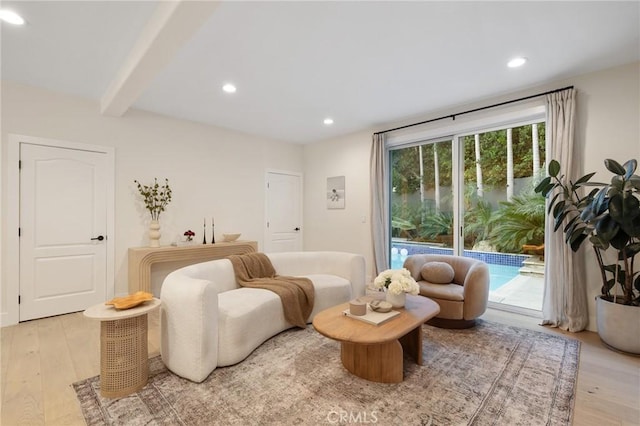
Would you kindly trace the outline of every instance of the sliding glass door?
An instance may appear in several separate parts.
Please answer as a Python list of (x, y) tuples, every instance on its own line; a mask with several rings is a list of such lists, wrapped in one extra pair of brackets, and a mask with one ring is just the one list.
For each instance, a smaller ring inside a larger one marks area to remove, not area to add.
[(392, 267), (400, 267), (407, 255), (415, 253), (454, 254), (482, 259), (489, 264), (491, 272), (491, 301), (534, 310), (541, 310), (544, 265), (544, 198), (533, 192), (534, 183), (545, 160), (544, 133), (544, 121), (427, 141), (390, 150), (392, 176), (390, 200), (391, 204)]
[(453, 169), (452, 140), (444, 140), (413, 146), (408, 148), (391, 151), (392, 175), (391, 207), (392, 221), (392, 236), (399, 239), (428, 243), (432, 246), (453, 248), (453, 204), (454, 196), (452, 187)]

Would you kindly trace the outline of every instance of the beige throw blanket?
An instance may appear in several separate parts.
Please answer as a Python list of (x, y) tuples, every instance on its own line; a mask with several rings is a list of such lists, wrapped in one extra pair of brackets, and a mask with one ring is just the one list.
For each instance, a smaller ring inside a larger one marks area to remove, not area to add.
[(307, 278), (276, 275), (275, 270), (269, 258), (264, 253), (251, 253), (247, 254), (227, 256), (233, 265), (236, 279), (240, 286), (245, 287), (266, 289), (274, 292), (281, 298), (285, 319), (290, 323), (301, 328), (306, 328), (306, 322), (313, 308), (314, 302), (314, 290), (312, 282)]

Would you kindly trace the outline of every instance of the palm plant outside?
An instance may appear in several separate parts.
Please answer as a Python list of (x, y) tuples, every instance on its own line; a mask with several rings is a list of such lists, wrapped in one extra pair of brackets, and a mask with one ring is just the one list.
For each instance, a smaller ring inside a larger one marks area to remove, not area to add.
[(520, 251), (523, 245), (529, 244), (538, 246), (544, 244), (545, 210), (545, 198), (534, 192), (533, 188), (513, 197), (511, 201), (501, 202), (501, 208), (495, 211), (490, 220), (491, 230), (487, 239), (498, 251), (515, 253)]
[[(508, 185), (507, 172), (507, 132), (503, 130), (481, 133), (477, 142), (472, 135), (463, 138), (464, 165), (462, 171), (465, 183), (463, 228), (465, 237), (465, 248), (471, 248), (475, 242), (485, 241), (497, 251), (521, 254), (523, 244), (541, 245), (544, 239), (544, 197), (531, 191), (532, 181), (537, 178), (534, 163), (544, 164), (544, 142), (534, 153), (532, 141), (532, 125), (512, 128), (513, 175), (519, 186), (525, 185), (523, 190), (516, 191), (509, 201), (505, 199), (505, 189)], [(395, 238), (401, 234), (412, 241), (442, 243), (444, 235), (453, 235), (453, 164), (453, 141), (442, 141), (431, 144), (401, 149), (391, 152), (392, 170), (392, 234)], [(544, 141), (544, 123), (538, 123), (539, 140)], [(476, 181), (477, 169), (481, 169), (481, 182)], [(481, 155), (479, 159), (475, 155), (479, 147)]]

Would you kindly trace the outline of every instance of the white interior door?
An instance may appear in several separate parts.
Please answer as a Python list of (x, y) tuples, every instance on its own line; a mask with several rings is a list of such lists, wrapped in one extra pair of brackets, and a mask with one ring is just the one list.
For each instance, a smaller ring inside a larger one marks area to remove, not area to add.
[(265, 245), (265, 252), (279, 252), (298, 251), (302, 250), (302, 176), (298, 174), (285, 172), (267, 172), (267, 190), (266, 201), (267, 223)]
[(21, 321), (83, 310), (92, 305), (105, 301), (107, 293), (107, 211), (108, 207), (107, 175), (108, 162), (106, 153), (22, 143), (20, 149), (20, 294), (19, 317)]

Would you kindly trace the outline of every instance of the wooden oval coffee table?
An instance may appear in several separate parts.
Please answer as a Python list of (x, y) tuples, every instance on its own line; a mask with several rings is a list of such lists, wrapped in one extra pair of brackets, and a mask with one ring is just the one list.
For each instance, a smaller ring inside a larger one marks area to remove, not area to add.
[(349, 308), (348, 302), (322, 311), (314, 317), (313, 326), (319, 333), (341, 343), (341, 359), (345, 368), (354, 375), (372, 381), (386, 383), (398, 383), (403, 381), (403, 350), (408, 352), (418, 365), (422, 365), (422, 324), (439, 313), (440, 309), (437, 303), (427, 297), (407, 295), (405, 308), (396, 309), (399, 315), (380, 325), (373, 325), (344, 315), (343, 311)]

